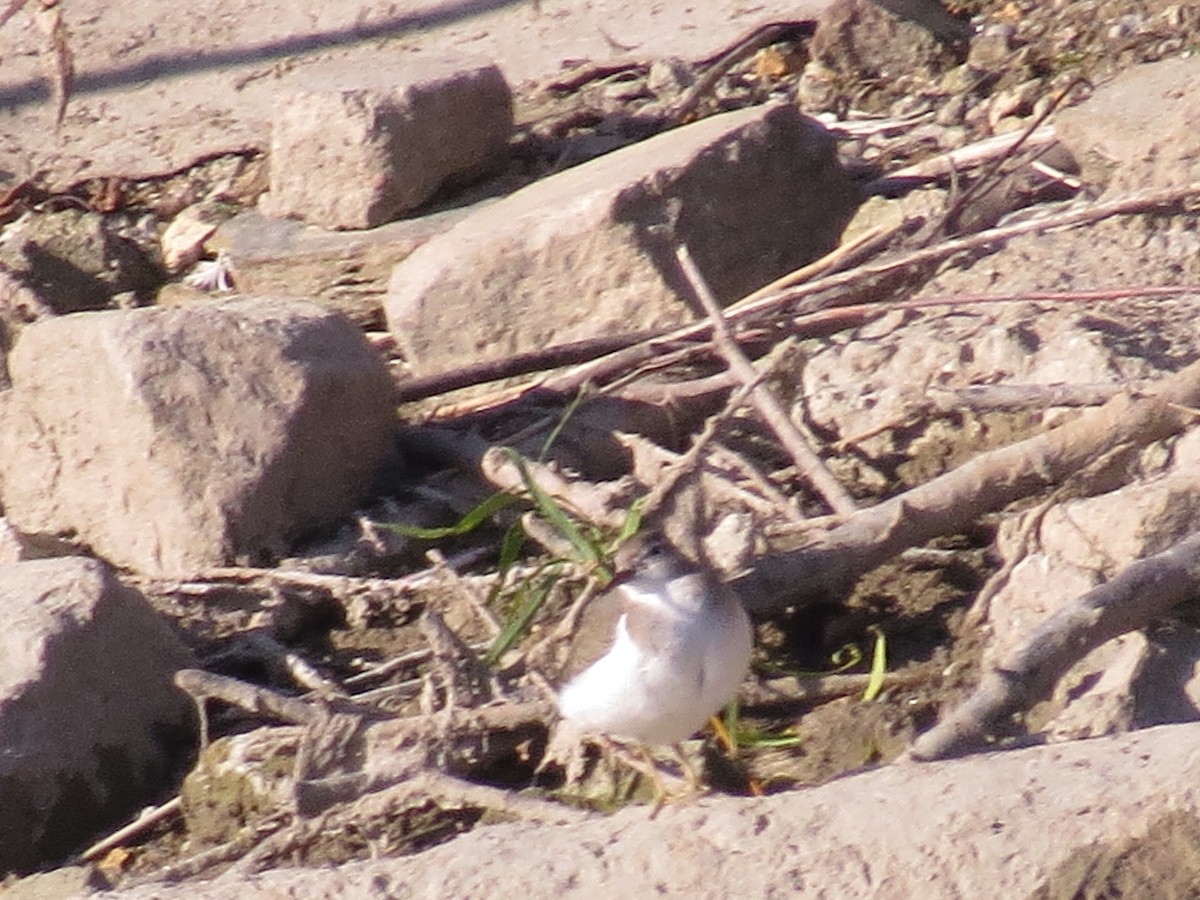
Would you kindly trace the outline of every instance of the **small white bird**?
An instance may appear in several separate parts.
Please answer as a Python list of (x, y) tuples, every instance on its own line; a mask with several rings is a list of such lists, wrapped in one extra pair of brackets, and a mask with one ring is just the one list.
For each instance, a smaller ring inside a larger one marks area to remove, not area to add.
[(620, 575), (609, 593), (595, 602), (615, 601), (615, 609), (598, 635), (577, 637), (572, 655), (576, 663), (593, 658), (559, 692), (559, 708), (565, 722), (582, 733), (621, 738), (647, 745), (674, 744), (689, 738), (734, 695), (748, 671), (752, 645), (751, 623), (739, 598), (706, 567), (697, 568), (661, 541), (647, 542), (629, 570)]

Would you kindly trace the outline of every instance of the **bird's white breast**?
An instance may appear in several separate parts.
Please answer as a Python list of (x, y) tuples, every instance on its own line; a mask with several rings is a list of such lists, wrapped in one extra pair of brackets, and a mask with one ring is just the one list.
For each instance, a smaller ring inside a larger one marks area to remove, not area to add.
[(619, 618), (612, 646), (607, 653), (568, 683), (560, 693), (559, 704), (563, 718), (585, 732), (608, 734), (651, 744), (673, 743), (686, 739), (702, 727), (706, 720), (733, 696), (747, 671), (753, 638), (748, 617), (736, 597), (725, 603), (707, 604), (694, 584), (685, 584), (690, 575), (674, 579), (635, 578), (624, 586), (626, 599), (660, 615), (667, 639), (657, 641), (657, 652), (644, 652), (630, 635), (627, 613)]

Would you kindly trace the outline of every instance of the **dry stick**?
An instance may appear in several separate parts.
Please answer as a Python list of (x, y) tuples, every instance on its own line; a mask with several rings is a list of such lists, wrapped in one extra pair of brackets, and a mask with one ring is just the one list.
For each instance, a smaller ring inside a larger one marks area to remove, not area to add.
[(734, 387), (737, 382), (728, 371), (723, 371), (713, 375), (684, 381), (661, 382), (635, 381), (612, 391), (606, 388), (605, 393), (620, 399), (656, 405), (662, 405), (702, 399), (716, 393), (725, 392)]
[(1145, 386), (1153, 385), (1151, 381), (1136, 381), (1123, 384), (1050, 384), (974, 385), (958, 389), (928, 388), (926, 398), (907, 405), (901, 414), (887, 421), (880, 422), (863, 431), (842, 437), (832, 445), (837, 452), (844, 452), (848, 448), (857, 447), (875, 436), (901, 428), (908, 423), (933, 415), (955, 413), (971, 410), (981, 413), (990, 411), (1031, 409), (1042, 412), (1055, 407), (1084, 407), (1099, 406), (1125, 391), (1140, 393)]
[(27, 4), (30, 0), (11, 0), (7, 7), (0, 11), (0, 26), (3, 26), (13, 15)]
[(1191, 409), (1200, 405), (1200, 365), (1200, 361), (1165, 379), (1156, 393), (1141, 400), (1124, 394), (1046, 432), (974, 458), (954, 470), (873, 507), (858, 512), (821, 533), (812, 532), (810, 545), (762, 558), (755, 569), (735, 585), (752, 612), (774, 612), (800, 602), (844, 595), (861, 575), (909, 547), (922, 545), (934, 537), (962, 532), (981, 515), (1057, 485), (1093, 461), (1122, 447), (1136, 448), (1173, 435), (1196, 421)]
[(397, 403), (411, 402), (471, 386), (588, 361), (640, 341), (651, 339), (660, 333), (648, 331), (630, 334), (608, 335), (534, 350), (495, 360), (487, 360), (459, 367), (449, 371), (411, 379), (398, 383), (393, 397)]
[[(727, 307), (723, 313), (728, 323), (756, 322), (789, 315), (798, 301), (818, 294), (840, 291), (843, 307), (856, 296), (852, 290), (858, 283), (949, 258), (959, 253), (977, 250), (1019, 236), (1089, 223), (1118, 215), (1140, 213), (1175, 205), (1187, 198), (1200, 195), (1200, 181), (1179, 187), (1141, 192), (1102, 203), (1096, 203), (1035, 219), (983, 231), (966, 237), (945, 241), (872, 264), (827, 276), (767, 297), (750, 296)], [(568, 372), (549, 375), (527, 387), (521, 393), (544, 391), (561, 394), (571, 393), (586, 383), (597, 383), (617, 372), (627, 370), (654, 358), (662, 348), (683, 341), (707, 340), (711, 335), (711, 324), (706, 320), (685, 326), (576, 367)], [(862, 309), (893, 308), (893, 304), (863, 304)], [(948, 301), (956, 306), (961, 301)]]
[[(984, 198), (1001, 184), (1000, 171), (1002, 166), (1030, 141), (1033, 135), (1038, 132), (1049, 117), (1062, 103), (1071, 91), (1085, 80), (1081, 77), (1077, 76), (1053, 98), (1043, 111), (1033, 119), (1004, 154), (993, 160), (983, 174), (954, 200), (936, 223), (932, 223), (931, 237), (935, 232), (944, 232), (948, 224), (958, 222), (959, 217), (972, 200)], [(1042, 155), (1049, 146), (1048, 144), (1038, 150), (1038, 156)]]
[[(382, 680), (402, 670), (414, 667), (429, 660), (433, 653), (427, 646), (419, 649), (394, 657), (354, 675), (344, 678), (342, 683), (347, 687), (355, 687), (369, 682)], [(476, 652), (487, 648), (485, 644), (472, 645)]]
[[(501, 450), (476, 434), (432, 426), (404, 429), (400, 435), (405, 445), (430, 458), (435, 458), (481, 478), (494, 488), (501, 491), (523, 492), (524, 484), (519, 470)], [(623, 486), (581, 481), (569, 481), (548, 465), (525, 458), (526, 470), (538, 486), (580, 517), (591, 522), (619, 525), (626, 499), (622, 496)]]
[[(855, 257), (877, 248), (891, 233), (863, 235), (862, 243), (834, 250), (827, 257), (781, 278), (731, 305), (724, 311), (728, 321), (759, 320), (772, 315), (786, 315), (795, 301), (828, 291), (849, 289), (859, 282), (907, 268), (943, 260), (955, 254), (984, 247), (1020, 235), (1092, 222), (1115, 215), (1139, 213), (1170, 205), (1200, 193), (1200, 182), (1176, 188), (1144, 192), (1007, 226), (985, 230), (971, 236), (944, 242), (868, 266), (842, 271), (764, 297), (763, 291), (777, 284), (793, 284), (806, 270), (840, 264), (845, 253)], [(710, 339), (710, 324), (705, 321), (666, 331), (606, 337), (524, 353), (510, 359), (490, 361), (448, 373), (408, 380), (397, 385), (397, 400), (407, 402), (435, 396), (448, 391), (562, 366), (572, 361), (581, 361), (573, 370), (550, 375), (530, 384), (509, 389), (489, 404), (494, 405), (537, 393), (568, 394), (588, 383), (598, 383), (616, 372), (626, 371), (647, 362), (682, 341), (694, 342)]]
[(196, 669), (183, 669), (176, 672), (174, 679), (175, 685), (197, 701), (216, 699), (261, 716), (279, 719), (290, 723), (307, 725), (318, 721), (322, 713), (321, 707), (313, 703), (286, 696), (266, 688)]
[(972, 696), (949, 717), (917, 739), (907, 755), (915, 760), (932, 760), (959, 754), (979, 745), (992, 728), (1011, 715), (1048, 696), (1058, 679), (1088, 652), (1114, 637), (1144, 626), (1150, 620), (1200, 593), (1200, 531), (1159, 554), (1134, 562), (1118, 576), (1083, 595), (1048, 618), (1023, 644), (985, 674)]
[(883, 306), (892, 309), (914, 309), (938, 306), (970, 306), (983, 304), (1024, 302), (1089, 303), (1155, 297), (1170, 297), (1186, 294), (1200, 294), (1200, 283), (1159, 286), (1146, 286), (1078, 291), (1023, 291), (1004, 294), (987, 293), (969, 294), (956, 293), (931, 296), (889, 304), (863, 304), (845, 309), (871, 309)]
[[(815, 294), (849, 287), (858, 282), (935, 262), (941, 262), (956, 254), (980, 249), (1014, 237), (1093, 222), (1113, 216), (1146, 212), (1176, 205), (1185, 199), (1200, 196), (1200, 182), (1193, 182), (1186, 185), (1135, 193), (1101, 203), (1095, 203), (1034, 219), (990, 229), (968, 236), (945, 241), (850, 271), (833, 275), (751, 303), (740, 301), (725, 310), (728, 321), (753, 320), (764, 314), (776, 313), (803, 298)], [(665, 337), (677, 339), (693, 336), (684, 329), (678, 329)]]
[[(194, 698), (207, 699), (214, 698), (261, 716), (279, 719), (289, 723), (307, 726), (319, 724), (327, 715), (330, 708), (345, 709), (348, 713), (378, 718), (399, 736), (408, 733), (424, 734), (431, 720), (430, 716), (417, 716), (395, 719), (363, 704), (349, 702), (321, 704), (284, 696), (268, 689), (204, 671), (184, 669), (177, 672), (174, 679), (176, 685)], [(532, 702), (506, 702), (463, 711), (454, 710), (455, 720), (465, 727), (478, 730), (512, 730), (530, 723), (544, 723), (554, 710), (547, 703)]]
[(141, 876), (136, 876), (121, 884), (123, 889), (159, 884), (173, 884), (203, 873), (217, 866), (237, 860), (252, 851), (256, 846), (286, 825), (291, 817), (284, 813), (278, 813), (269, 818), (244, 827), (229, 841)]
[(724, 445), (716, 445), (712, 457), (715, 463), (726, 465), (744, 480), (749, 482), (756, 494), (748, 490), (744, 493), (756, 499), (747, 503), (766, 503), (767, 510), (777, 516), (782, 516), (797, 524), (810, 520), (797, 508), (793, 498), (790, 498), (781, 490), (748, 459), (741, 454)]
[[(857, 509), (857, 505), (845, 489), (828, 470), (766, 385), (756, 384), (750, 395), (751, 402), (773, 430), (786, 450), (790, 453), (799, 473), (824, 499), (835, 512), (849, 514)], [(695, 295), (710, 317), (714, 331), (714, 338), (731, 371), (745, 384), (757, 383), (761, 376), (741, 351), (724, 319), (721, 309), (691, 257), (686, 247), (682, 245), (676, 248), (677, 260)]]
[(1029, 133), (1023, 131), (994, 136), (946, 152), (937, 156), (887, 174), (865, 186), (866, 192), (875, 193), (894, 185), (919, 180), (931, 180), (988, 163), (997, 158), (1007, 156), (1019, 143), (1029, 149), (1041, 149), (1054, 143), (1057, 137), (1052, 126), (1042, 126)]
[(79, 860), (84, 862), (97, 858), (148, 829), (154, 825), (180, 813), (182, 808), (181, 797), (177, 796), (156, 807), (145, 810), (139, 814), (137, 818), (89, 847), (80, 854)]
[(419, 571), (399, 578), (384, 578), (330, 574), (297, 569), (272, 569), (253, 567), (232, 566), (203, 569), (191, 574), (175, 577), (149, 576), (130, 576), (128, 580), (144, 589), (159, 593), (178, 592), (203, 592), (218, 589), (228, 589), (229, 582), (251, 587), (257, 584), (306, 587), (325, 590), (335, 597), (343, 599), (355, 592), (393, 593), (418, 588), (432, 576), (430, 570)]
[(532, 796), (524, 796), (499, 788), (466, 782), (437, 772), (425, 772), (408, 781), (381, 789), (330, 810), (316, 818), (295, 820), (286, 828), (268, 837), (236, 863), (233, 871), (243, 876), (259, 871), (275, 860), (286, 859), (310, 847), (324, 834), (351, 831), (358, 835), (382, 832), (400, 809), (410, 808), (431, 799), (442, 809), (478, 808), (499, 816), (537, 823), (567, 824), (587, 820), (596, 814)]
[[(480, 397), (450, 402), (443, 401), (425, 415), (424, 421), (433, 424), (442, 421), (455, 421), (474, 414), (486, 414), (518, 401), (538, 398), (542, 393), (549, 403), (560, 405), (564, 398), (560, 392), (541, 389), (527, 383), (491, 391)], [(686, 363), (703, 351), (703, 347), (691, 342), (680, 346), (656, 342), (652, 337), (650, 341), (657, 350), (652, 358), (643, 361), (639, 368), (614, 378), (598, 389), (596, 393), (625, 397), (625, 391), (648, 371), (665, 370)], [(594, 386), (580, 383), (571, 391), (587, 393)], [(635, 339), (622, 341), (621, 346), (627, 349), (639, 342)]]
[(815, 261), (778, 278), (741, 299), (739, 303), (747, 304), (816, 278), (840, 271), (886, 248), (896, 237), (911, 232), (914, 228), (913, 220), (907, 220), (898, 225), (890, 228), (879, 226), (871, 228)]
[(790, 30), (811, 25), (810, 22), (793, 21), (787, 22), (767, 23), (756, 27), (736, 41), (730, 49), (714, 60), (706, 71), (664, 114), (664, 120), (670, 124), (681, 123), (694, 113), (704, 96), (712, 91), (720, 79), (735, 66), (761, 49), (775, 43)]
[[(1114, 383), (1072, 384), (1040, 384), (974, 385), (952, 390), (931, 387), (927, 403), (930, 409), (944, 413), (969, 409), (982, 412), (994, 410), (1031, 409), (1043, 410), (1054, 407), (1076, 407), (1099, 406), (1126, 388)], [(1128, 386), (1136, 391), (1144, 386), (1145, 382), (1135, 382)]]
[(679, 480), (696, 467), (704, 450), (713, 439), (719, 426), (728, 419), (744, 404), (767, 371), (766, 369), (760, 374), (756, 372), (754, 380), (743, 383), (733, 393), (720, 413), (711, 417), (685, 454), (659, 478), (645, 498), (642, 505), (642, 518), (648, 517), (658, 509), (674, 489)]

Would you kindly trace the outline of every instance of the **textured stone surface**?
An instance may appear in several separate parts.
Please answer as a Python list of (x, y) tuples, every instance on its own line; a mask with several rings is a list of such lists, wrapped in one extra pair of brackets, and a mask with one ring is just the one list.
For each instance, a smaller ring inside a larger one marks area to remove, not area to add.
[[(1122, 572), (1135, 561), (1162, 552), (1191, 534), (1200, 524), (1200, 432), (1193, 430), (1173, 444), (1168, 463), (1156, 472), (1148, 454), (1143, 463), (1142, 479), (1115, 490), (1064, 501), (1046, 510), (1011, 517), (1003, 523), (996, 538), (996, 554), (1012, 565), (989, 586), (988, 645), (984, 656), (986, 663), (1005, 658), (1033, 638), (1036, 629), (1079, 597)], [(1120, 635), (1093, 650), (1059, 680), (1051, 698), (1026, 719), (1031, 731), (1045, 730), (1052, 739), (1095, 736), (1143, 724), (1200, 719), (1195, 672), (1195, 639), (1190, 629), (1162, 627)]]
[(394, 269), (385, 308), (390, 326), (418, 373), (449, 370), (464, 362), (497, 357), (614, 331), (626, 332), (675, 324), (694, 318), (674, 258), (674, 246), (685, 243), (719, 299), (727, 304), (832, 248), (857, 200), (853, 186), (834, 158), (832, 141), (822, 128), (789, 106), (777, 105), (723, 114), (661, 135), (535, 183), (482, 210), (417, 249)]
[(1143, 835), (1170, 812), (1193, 819), (1200, 814), (1200, 725), (1161, 727), (1119, 737), (985, 755), (945, 763), (888, 767), (805, 790), (758, 799), (723, 798), (668, 805), (653, 818), (646, 806), (571, 825), (500, 825), (482, 828), (417, 856), (348, 864), (325, 870), (277, 870), (250, 877), (236, 871), (201, 885), (141, 888), (115, 895), (128, 900), (281, 897), (399, 896), (409, 898), (480, 898), (509, 895), (525, 898), (685, 896), (689, 897), (928, 898), (1025, 897), (1058, 876), (1067, 859), (1101, 852), (1103, 845)]
[(343, 313), (364, 328), (380, 329), (384, 327), (383, 302), (393, 266), (429, 238), (448, 229), (470, 213), (465, 209), (455, 209), (411, 219), (401, 220), (364, 231), (331, 231), (289, 219), (271, 219), (256, 210), (248, 210), (220, 225), (210, 245), (227, 253), (236, 272), (238, 289), (249, 294), (306, 299)]
[[(836, 0), (820, 12), (809, 50), (811, 59), (802, 78), (799, 90), (803, 108), (812, 112), (837, 107), (838, 81), (883, 79), (894, 82), (913, 77), (916, 72), (931, 77), (951, 64), (955, 52), (944, 41), (962, 41), (970, 32), (970, 27), (950, 16), (933, 0)], [(897, 15), (883, 7), (896, 7)], [(923, 22), (923, 27), (913, 23), (914, 18)], [(942, 35), (942, 42), (934, 37), (934, 32)]]
[(172, 762), (167, 755), (170, 738), (182, 739), (190, 725), (191, 703), (171, 684), (175, 670), (193, 664), (189, 652), (139, 593), (121, 584), (103, 563), (79, 557), (0, 565), (0, 613), (6, 626), (0, 630), (0, 823), (0, 873), (63, 857), (149, 802)]
[(185, 572), (243, 557), (264, 558), (281, 552), (296, 532), (347, 513), (364, 494), (392, 449), (391, 380), (384, 364), (348, 319), (305, 303), (253, 299), (208, 306), (88, 313), (40, 322), (25, 329), (9, 360), (14, 388), (0, 396), (0, 499), (13, 526), (36, 535), (72, 534), (112, 562), (143, 571)]
[(315, 71), (304, 89), (282, 96), (273, 117), (270, 156), (270, 192), (262, 207), (270, 215), (295, 217), (330, 228), (359, 229), (378, 226), (422, 205), (448, 180), (464, 180), (496, 165), (502, 158), (513, 130), (512, 95), (501, 71), (494, 65), (463, 66), (414, 72), (406, 82), (376, 85), (369, 69), (340, 67), (337, 71)]
[(0, 286), (0, 316), (29, 317), (47, 310), (60, 313), (109, 307), (116, 295), (129, 292), (141, 297), (148, 296), (158, 282), (159, 276), (155, 263), (145, 249), (120, 231), (111, 221), (96, 213), (65, 208), (50, 215), (28, 217), (5, 229), (5, 240), (0, 246), (0, 263), (5, 277)]
[(1058, 114), (1054, 120), (1056, 133), (1080, 163), (1086, 180), (1108, 182), (1110, 193), (1186, 184), (1200, 178), (1200, 158), (1196, 151), (1195, 135), (1200, 127), (1200, 59), (1193, 56), (1138, 66), (1127, 70), (1096, 91), (1088, 101)]

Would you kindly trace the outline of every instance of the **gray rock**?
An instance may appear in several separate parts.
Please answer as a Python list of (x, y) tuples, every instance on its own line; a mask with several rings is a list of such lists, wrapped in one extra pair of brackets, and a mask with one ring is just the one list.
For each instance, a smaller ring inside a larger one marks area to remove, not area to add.
[(406, 83), (375, 86), (363, 70), (317, 71), (305, 89), (281, 98), (274, 114), (271, 139), (270, 192), (262, 207), (269, 215), (297, 217), (328, 228), (355, 229), (375, 227), (425, 203), (449, 179), (466, 179), (498, 164), (513, 133), (512, 94), (501, 72), (494, 64), (420, 72)]
[(25, 315), (47, 309), (57, 314), (108, 307), (116, 294), (131, 292), (140, 297), (149, 296), (162, 280), (154, 262), (138, 243), (119, 233), (114, 218), (72, 209), (32, 216), (6, 229), (5, 240), (0, 247), (0, 265), (5, 271), (5, 280), (0, 293), (0, 314)]
[(778, 105), (723, 114), (658, 136), (535, 183), (482, 210), (419, 248), (394, 269), (385, 308), (390, 326), (418, 374), (444, 371), (466, 363), (616, 331), (628, 332), (677, 324), (694, 318), (674, 257), (674, 246), (685, 243), (719, 299), (727, 304), (833, 248), (857, 201), (855, 187), (835, 161), (832, 140), (824, 130), (789, 106)]
[(194, 664), (189, 652), (138, 592), (120, 583), (103, 563), (79, 557), (0, 565), (0, 605), (6, 626), (0, 630), (0, 837), (0, 872), (28, 869), (80, 849), (81, 843), (116, 825), (152, 799), (169, 767), (170, 742), (185, 739), (191, 726), (191, 703), (171, 682), (175, 670)]
[(210, 244), (226, 252), (233, 266), (239, 290), (248, 294), (305, 299), (343, 313), (361, 327), (373, 330), (384, 328), (383, 302), (394, 265), (431, 237), (446, 230), (470, 213), (466, 210), (454, 209), (358, 231), (331, 231), (292, 220), (267, 218), (258, 210), (248, 210), (221, 224)]
[(1184, 185), (1200, 178), (1200, 159), (1197, 155), (1195, 135), (1200, 127), (1200, 59), (1192, 57), (1164, 61), (1130, 68), (1096, 91), (1086, 102), (1058, 114), (1054, 121), (1056, 133), (1082, 167), (1085, 180), (1107, 183), (1111, 193)]
[(243, 557), (260, 558), (281, 552), (296, 532), (348, 513), (369, 488), (392, 448), (392, 384), (387, 368), (348, 319), (308, 304), (259, 299), (205, 306), (87, 313), (40, 322), (26, 328), (8, 360), (14, 387), (0, 396), (0, 499), (14, 527), (35, 535), (72, 534), (115, 563), (148, 572), (186, 572)]
[[(922, 898), (941, 900), (981, 897), (1023, 898), (1060, 876), (1062, 866), (1079, 853), (1099, 857), (1105, 846), (1139, 837), (1173, 811), (1194, 820), (1200, 812), (1200, 724), (1150, 729), (1123, 736), (975, 756), (942, 763), (887, 766), (819, 786), (760, 798), (720, 797), (667, 805), (653, 817), (642, 806), (568, 825), (519, 823), (483, 827), (420, 854), (315, 868), (282, 868), (248, 877), (235, 869), (203, 884), (149, 885), (108, 895), (126, 900), (215, 900), (219, 898), (379, 896), (418, 898), (517, 896), (524, 898), (671, 896), (675, 897)], [(1126, 892), (1083, 896), (1137, 896)]]
[[(924, 26), (918, 26), (909, 17), (927, 18), (932, 26), (953, 40), (963, 39), (966, 28), (931, 0), (835, 0), (820, 13), (810, 47), (811, 63), (845, 78), (894, 81), (906, 76), (915, 75), (933, 78), (952, 63), (956, 55)], [(885, 5), (904, 9), (898, 15), (884, 9)]]

